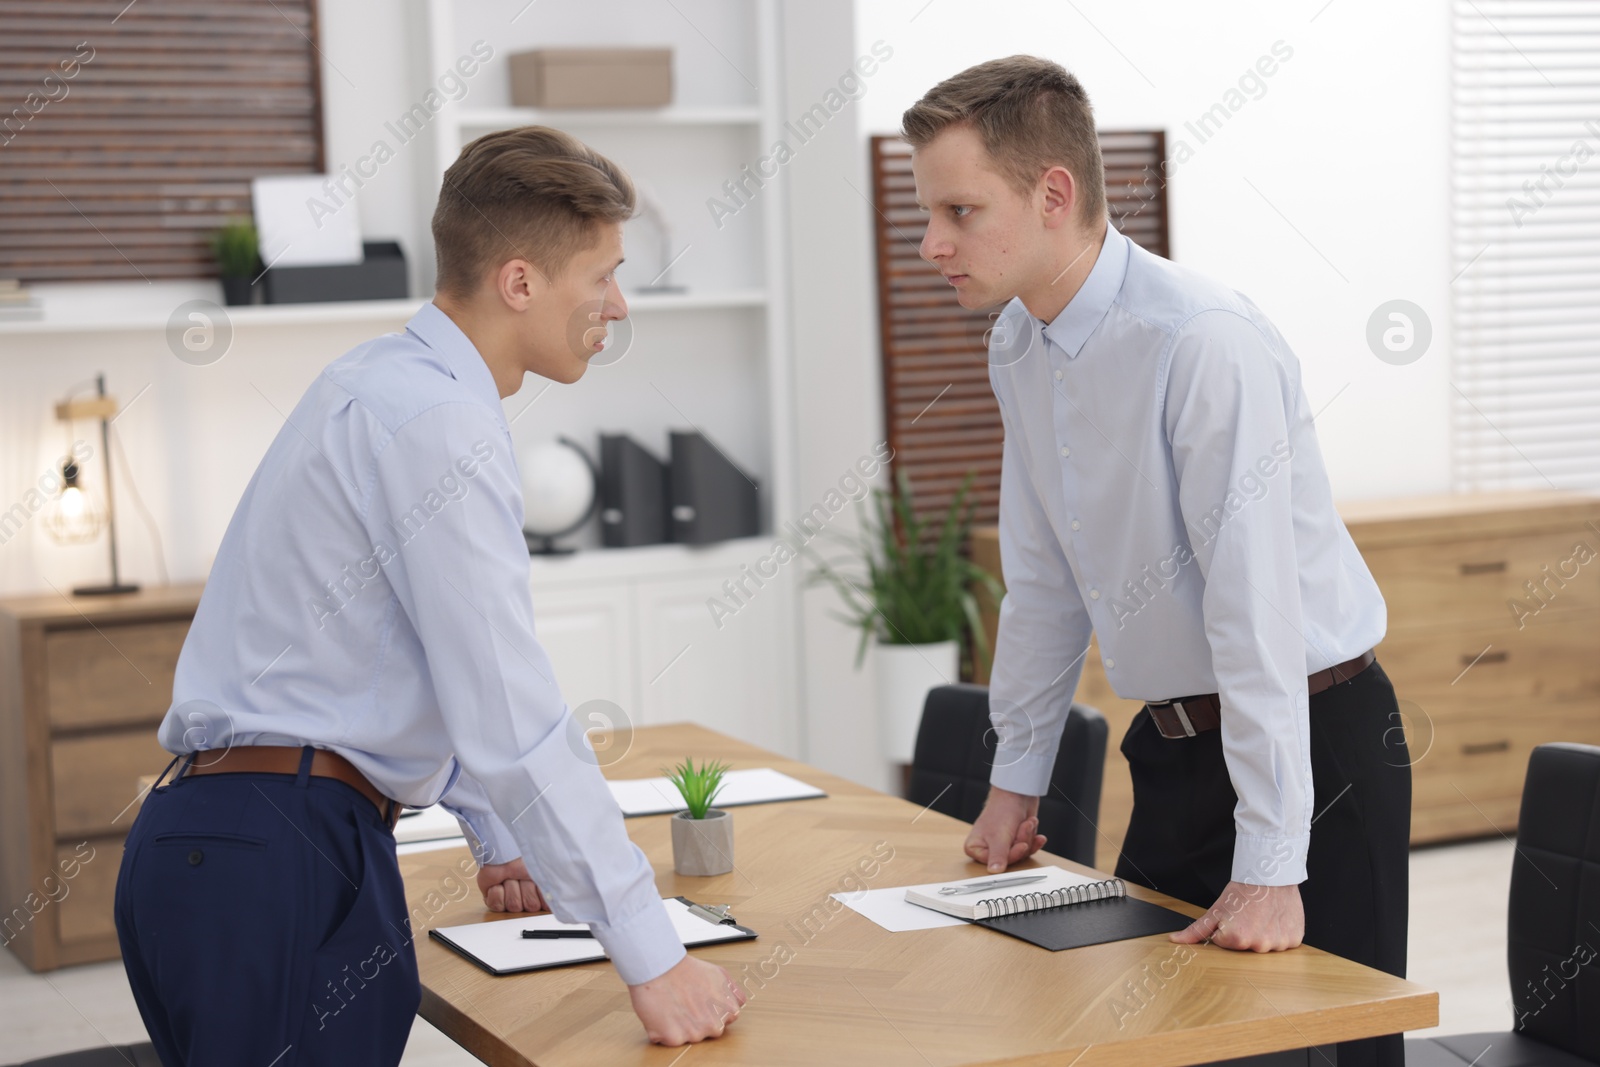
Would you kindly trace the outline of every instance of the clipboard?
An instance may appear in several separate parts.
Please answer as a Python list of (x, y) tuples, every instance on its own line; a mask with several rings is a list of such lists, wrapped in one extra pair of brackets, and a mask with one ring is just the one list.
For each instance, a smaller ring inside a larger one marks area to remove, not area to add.
[[(529, 929), (586, 930), (585, 925), (562, 923), (550, 913), (429, 929), (428, 935), (493, 975), (502, 976), (600, 961), (609, 958), (597, 940), (585, 939), (525, 940), (520, 933)], [(730, 943), (755, 939), (757, 932), (739, 924), (726, 909), (700, 905), (682, 896), (662, 898), (668, 913), (686, 948), (704, 945)]]

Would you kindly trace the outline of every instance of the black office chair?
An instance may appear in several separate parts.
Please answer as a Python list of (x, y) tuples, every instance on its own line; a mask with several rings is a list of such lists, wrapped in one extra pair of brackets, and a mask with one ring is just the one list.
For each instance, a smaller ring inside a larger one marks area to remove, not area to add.
[[(908, 800), (970, 823), (980, 815), (988, 791), (997, 738), (990, 724), (987, 687), (965, 683), (933, 687), (927, 696), (915, 746)], [(1094, 862), (1097, 820), (1108, 731), (1104, 717), (1094, 708), (1072, 704), (1046, 795), (1040, 799), (1040, 832), (1048, 837), (1047, 851), (1090, 866)]]
[(17, 1067), (130, 1067), (161, 1067), (161, 1063), (149, 1042), (119, 1047), (109, 1045), (57, 1055), (30, 1061)]
[(1521, 805), (1508, 906), (1508, 964), (1516, 1025), (1513, 1031), (1406, 1040), (1406, 1067), (1595, 1067), (1600, 1064), (1600, 747), (1562, 743), (1537, 746), (1530, 757)]

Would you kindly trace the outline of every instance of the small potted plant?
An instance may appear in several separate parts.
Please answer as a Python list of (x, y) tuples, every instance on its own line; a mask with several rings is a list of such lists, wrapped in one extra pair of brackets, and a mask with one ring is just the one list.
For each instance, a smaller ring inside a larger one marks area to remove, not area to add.
[(729, 767), (726, 763), (705, 761), (697, 768), (692, 759), (687, 758), (666, 774), (685, 800), (687, 810), (674, 815), (671, 824), (675, 872), (681, 875), (704, 876), (726, 874), (733, 869), (733, 828), (729, 813), (710, 806), (722, 786)]
[(247, 305), (252, 303), (252, 279), (257, 275), (259, 264), (258, 237), (256, 229), (250, 219), (238, 218), (212, 233), (211, 249), (218, 264), (226, 305)]
[(808, 548), (806, 552), (817, 564), (809, 582), (834, 586), (846, 610), (837, 616), (862, 632), (855, 666), (860, 667), (870, 645), (875, 663), (883, 754), (895, 763), (910, 764), (927, 690), (958, 679), (962, 639), (970, 637), (974, 656), (987, 663), (990, 655), (974, 588), (998, 605), (1005, 592), (997, 579), (966, 556), (975, 507), (969, 498), (972, 476), (965, 477), (946, 508), (929, 515), (918, 510), (908, 477), (898, 471), (893, 491), (877, 490), (857, 533), (843, 537), (853, 550), (842, 560), (825, 561)]

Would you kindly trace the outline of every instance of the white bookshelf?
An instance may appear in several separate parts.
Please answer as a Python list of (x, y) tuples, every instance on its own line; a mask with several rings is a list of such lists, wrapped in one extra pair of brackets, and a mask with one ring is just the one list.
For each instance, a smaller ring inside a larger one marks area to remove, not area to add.
[(546, 125), (577, 132), (587, 128), (611, 127), (686, 126), (757, 126), (762, 118), (761, 109), (751, 106), (670, 106), (660, 109), (644, 110), (622, 109), (542, 109), (509, 107), (478, 110), (463, 110), (457, 117), (458, 124), (465, 130), (490, 130), (530, 124)]
[[(578, 553), (565, 559), (535, 561), (534, 606), (559, 676), (573, 679), (569, 702), (612, 698), (639, 722), (692, 719), (785, 752), (800, 752), (798, 563), (791, 563), (724, 627), (714, 628), (705, 601), (772, 547), (778, 525), (795, 514), (785, 183), (781, 171), (719, 225), (705, 204), (782, 136), (781, 46), (777, 0), (605, 0), (527, 5), (527, 0), (426, 0), (426, 71), (443, 72), (480, 39), (494, 48), (461, 97), (432, 118), (433, 169), (420, 186), (421, 210), (431, 214), (442, 174), (469, 140), (498, 129), (535, 123), (567, 130), (625, 168), (643, 194), (659, 203), (673, 226), (671, 280), (682, 292), (641, 292), (660, 268), (659, 233), (643, 218), (627, 223), (621, 282), (635, 336), (625, 359), (592, 369), (573, 387), (531, 383), (506, 402), (515, 444), (564, 435), (595, 451), (599, 432), (627, 432), (664, 459), (670, 429), (699, 429), (757, 480), (761, 491), (763, 535), (707, 548), (668, 545), (626, 550), (600, 549), (595, 528), (584, 532)], [(509, 54), (541, 47), (669, 45), (674, 51), (674, 101), (662, 109), (553, 110), (512, 107), (506, 70)], [(432, 263), (431, 248), (419, 250), (418, 262)]]
[[(335, 323), (370, 323), (374, 325), (406, 321), (426, 302), (419, 299), (393, 299), (385, 300), (238, 306), (222, 306), (234, 328), (317, 325)], [(105, 314), (88, 303), (44, 301), (42, 318), (21, 320), (0, 320), (0, 336), (10, 336), (164, 330), (169, 318), (156, 314), (113, 310)], [(726, 310), (763, 307), (768, 300), (765, 291), (759, 289), (678, 292), (674, 293), (627, 293), (630, 315), (641, 313), (651, 315), (660, 312)]]

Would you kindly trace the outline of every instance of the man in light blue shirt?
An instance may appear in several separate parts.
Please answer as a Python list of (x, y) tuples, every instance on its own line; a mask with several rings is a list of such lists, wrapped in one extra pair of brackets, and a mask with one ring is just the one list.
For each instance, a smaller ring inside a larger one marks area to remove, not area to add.
[(613, 961), (651, 1040), (674, 1045), (719, 1035), (746, 999), (723, 969), (687, 956), (656, 890), (651, 864), (632, 841), (534, 632), (520, 483), (502, 403), (531, 371), (564, 384), (578, 380), (604, 340), (604, 324), (627, 314), (615, 278), (634, 189), (616, 166), (562, 132), (529, 126), (472, 142), (446, 174), (433, 227), (439, 262), (438, 293), (404, 329), (361, 346), (331, 364), (309, 388), (264, 456), (229, 525), (181, 656), (160, 743), (186, 759), (175, 781), (151, 790), (127, 843), (115, 910), (126, 966), (151, 1037), (166, 1063), (398, 1063), (419, 997), (410, 921), (390, 830), (397, 805), (443, 804), (459, 816), (481, 866), (477, 880), (492, 910), (553, 910), (561, 920), (587, 924)]
[[(1073, 76), (1051, 61), (1018, 55), (973, 67), (934, 88), (904, 115), (919, 201), (930, 213), (920, 253), (942, 271), (966, 308), (1003, 307), (989, 339), (990, 377), (1005, 425), (999, 527), (1005, 587), (989, 694), (998, 740), (989, 799), (966, 844), (967, 854), (996, 872), (1041, 848), (1037, 817), (1091, 636), (1097, 636), (1107, 678), (1120, 696), (1147, 702), (1122, 743), (1134, 777), (1134, 811), (1116, 873), (1210, 910), (1173, 940), (1264, 952), (1306, 943), (1404, 975), (1410, 778), (1394, 693), (1372, 653), (1387, 625), (1383, 599), (1334, 508), (1296, 358), (1281, 335), (1247, 297), (1147, 252), (1107, 224), (1102, 163), (1087, 93)], [(1402, 1062), (1399, 1036), (1340, 1045), (1339, 1064)]]

